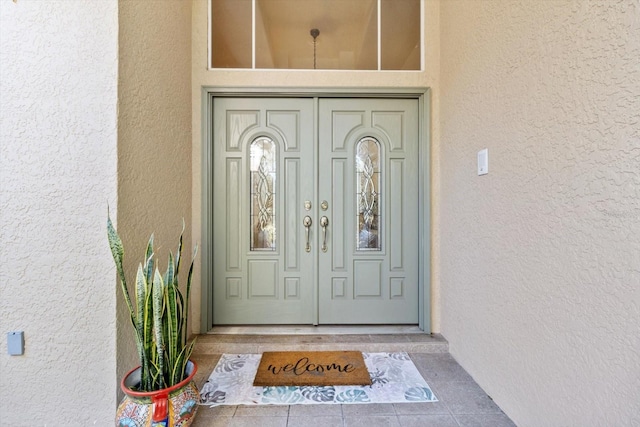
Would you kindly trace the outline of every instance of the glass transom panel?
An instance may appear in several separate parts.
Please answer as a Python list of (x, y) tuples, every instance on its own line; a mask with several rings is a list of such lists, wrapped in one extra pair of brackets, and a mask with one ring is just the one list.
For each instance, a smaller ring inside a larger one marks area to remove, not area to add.
[(211, 4), (210, 11), (210, 45), (211, 49), (210, 66), (215, 68), (371, 70), (420, 70), (422, 50), (421, 32), (421, 0), (209, 0)]
[(250, 247), (252, 251), (276, 251), (276, 220), (275, 203), (276, 167), (277, 151), (275, 142), (267, 137), (259, 137), (250, 144), (250, 189), (251, 199), (250, 208), (251, 238)]

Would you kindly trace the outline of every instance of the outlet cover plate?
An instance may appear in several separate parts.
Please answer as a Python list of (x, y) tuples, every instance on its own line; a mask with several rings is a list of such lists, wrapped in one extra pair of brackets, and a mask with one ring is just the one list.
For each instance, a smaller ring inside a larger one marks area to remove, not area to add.
[(15, 355), (15, 356), (24, 354), (24, 335), (23, 331), (13, 331), (7, 333), (7, 347), (9, 355)]

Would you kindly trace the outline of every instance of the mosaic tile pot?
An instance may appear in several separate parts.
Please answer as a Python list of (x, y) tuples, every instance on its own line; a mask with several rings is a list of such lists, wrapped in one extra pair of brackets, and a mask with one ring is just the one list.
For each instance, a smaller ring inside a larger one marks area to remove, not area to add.
[(194, 419), (200, 399), (199, 392), (193, 380), (197, 370), (196, 363), (189, 360), (186, 371), (188, 375), (186, 379), (171, 387), (161, 390), (149, 392), (138, 392), (130, 389), (140, 383), (140, 367), (132, 370), (122, 379), (121, 388), (125, 395), (118, 408), (116, 416), (116, 427), (188, 427)]

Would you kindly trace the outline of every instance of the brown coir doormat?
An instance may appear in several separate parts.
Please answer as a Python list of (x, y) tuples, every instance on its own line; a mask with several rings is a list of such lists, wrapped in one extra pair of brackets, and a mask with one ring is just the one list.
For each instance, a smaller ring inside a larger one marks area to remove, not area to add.
[(353, 351), (323, 351), (321, 352), (264, 352), (261, 359), (254, 381), (253, 386), (323, 386), (346, 385), (371, 385), (371, 380), (361, 352)]

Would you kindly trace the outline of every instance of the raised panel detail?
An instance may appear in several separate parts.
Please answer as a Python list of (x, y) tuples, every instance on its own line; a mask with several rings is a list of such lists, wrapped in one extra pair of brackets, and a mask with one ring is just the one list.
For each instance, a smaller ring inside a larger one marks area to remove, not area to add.
[(226, 164), (226, 192), (227, 196), (226, 211), (226, 223), (227, 221), (226, 233), (227, 271), (236, 271), (240, 270), (241, 262), (241, 244), (242, 240), (241, 232), (242, 228), (240, 223), (241, 217), (241, 193), (240, 189), (241, 179), (240, 175), (241, 167), (241, 159), (235, 158), (228, 158)]
[(285, 183), (285, 195), (284, 193), (285, 205), (284, 211), (285, 219), (285, 225), (283, 230), (285, 243), (284, 247), (285, 257), (285, 271), (299, 270), (299, 253), (302, 242), (300, 242), (300, 234), (301, 230), (299, 217), (300, 199), (300, 184), (301, 180), (300, 173), (300, 159), (287, 159), (285, 162), (284, 179)]
[(241, 286), (241, 278), (229, 277), (226, 282), (226, 299), (242, 299)]
[(405, 295), (404, 292), (404, 278), (390, 278), (390, 299), (403, 299)]
[(332, 279), (332, 299), (346, 299), (346, 278), (338, 277)]
[[(404, 194), (404, 159), (390, 159), (390, 189), (389, 196), (391, 200), (389, 204), (390, 216), (389, 224), (390, 230), (389, 236), (390, 242), (390, 270), (401, 270), (404, 268), (403, 263), (404, 256), (403, 249), (404, 248), (403, 227), (416, 227), (412, 232), (417, 233), (417, 224), (404, 224), (403, 218)], [(413, 197), (419, 197), (416, 193)]]
[(344, 151), (348, 133), (359, 126), (362, 126), (364, 122), (364, 111), (333, 111), (332, 116), (332, 147), (333, 151)]
[(299, 125), (299, 112), (293, 111), (267, 111), (267, 125), (272, 128), (277, 130), (282, 135), (285, 142), (285, 151), (299, 151), (300, 132)]
[(378, 260), (362, 261), (355, 260), (354, 263), (354, 299), (363, 298), (382, 297), (382, 276), (381, 272), (382, 266), (382, 261)]
[(285, 278), (285, 288), (284, 295), (285, 299), (300, 299), (300, 278)]
[[(332, 246), (332, 267), (334, 271), (344, 271), (346, 266), (346, 242), (345, 237), (346, 217), (343, 215), (334, 215), (330, 224)], [(334, 159), (332, 165), (332, 195), (331, 206), (333, 206), (332, 212), (340, 213), (345, 212), (345, 201), (346, 193), (345, 189), (346, 181), (346, 159)]]
[(242, 134), (248, 129), (259, 124), (259, 111), (240, 111), (228, 110), (226, 118), (227, 125), (226, 142), (227, 151), (241, 151), (240, 143)]
[(248, 298), (278, 298), (278, 286), (277, 261), (273, 260), (248, 260)]
[(383, 111), (377, 111), (372, 113), (372, 118), (373, 126), (382, 129), (389, 138), (391, 151), (401, 151), (404, 149), (403, 144), (404, 139), (403, 130), (404, 130), (403, 123), (403, 116), (401, 112), (395, 112), (391, 111), (387, 112)]

